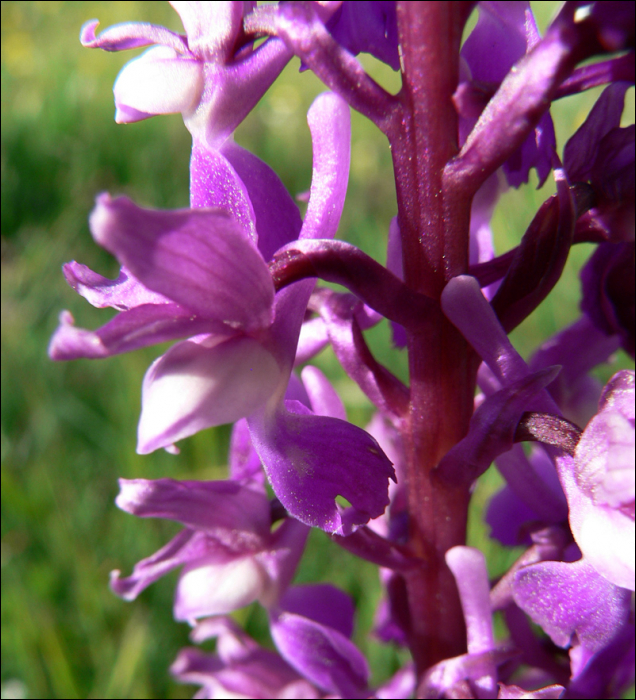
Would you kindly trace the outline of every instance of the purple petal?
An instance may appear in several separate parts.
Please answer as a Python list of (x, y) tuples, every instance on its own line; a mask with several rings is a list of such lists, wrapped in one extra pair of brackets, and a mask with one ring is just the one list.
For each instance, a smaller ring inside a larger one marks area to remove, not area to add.
[(95, 332), (75, 327), (73, 316), (67, 311), (60, 313), (60, 325), (49, 343), (49, 356), (55, 360), (68, 360), (82, 358), (102, 358), (190, 335), (214, 331), (220, 337), (232, 334), (232, 330), (219, 323), (193, 315), (191, 311), (176, 304), (145, 304), (121, 313)]
[[(467, 632), (467, 647), (469, 654), (477, 654), (494, 650), (494, 639), (490, 601), (490, 588), (484, 555), (477, 549), (461, 546), (456, 546), (447, 551), (445, 556), (446, 562), (454, 576), (460, 596)], [(494, 662), (483, 676), (474, 680), (480, 697), (492, 697), (496, 687), (496, 670)]]
[(635, 644), (634, 623), (624, 625), (604, 648), (592, 656), (582, 670), (572, 680), (568, 688), (568, 696), (573, 697), (598, 697), (611, 695), (624, 697), (628, 688), (634, 683), (634, 648)]
[(634, 375), (630, 371), (614, 376), (601, 401), (601, 410), (589, 423), (582, 435), (573, 458), (562, 456), (557, 461), (560, 479), (568, 500), (570, 525), (575, 539), (585, 557), (603, 576), (616, 585), (634, 590), (635, 563), (634, 494), (634, 421), (633, 417)]
[(490, 528), (490, 537), (499, 541), (502, 545), (510, 547), (530, 544), (528, 528), (533, 525), (537, 524), (537, 515), (533, 509), (518, 496), (509, 486), (505, 486), (490, 499), (484, 520)]
[(267, 402), (281, 381), (281, 368), (271, 353), (256, 340), (246, 336), (237, 335), (228, 338), (208, 336), (179, 343), (151, 365), (144, 378), (142, 393), (142, 408), (138, 436), (138, 453), (145, 454), (166, 446), (206, 428), (232, 422), (249, 415)]
[(569, 521), (574, 537), (588, 561), (606, 578), (617, 585), (634, 590), (635, 582), (635, 563), (634, 559), (635, 541), (633, 516), (626, 515), (619, 510), (600, 504), (596, 504), (590, 494), (580, 489), (576, 480), (576, 460), (565, 455), (557, 460), (561, 482), (569, 503)]
[(594, 502), (605, 505), (628, 512), (633, 509), (635, 495), (634, 472), (634, 423), (628, 420), (617, 411), (606, 410), (601, 412), (590, 421), (578, 443), (575, 457), (577, 462), (577, 480), (581, 488), (593, 493)]
[(633, 424), (635, 420), (635, 408), (634, 395), (635, 391), (634, 384), (634, 372), (629, 370), (621, 370), (612, 377), (603, 390), (599, 403), (599, 411), (610, 410), (617, 411), (627, 420)]
[(557, 190), (556, 195), (545, 201), (531, 222), (513, 256), (505, 276), (492, 301), (492, 305), (504, 329), (509, 333), (531, 313), (543, 301), (558, 282), (566, 262), (573, 239), (576, 218), (575, 203), (563, 169), (555, 166), (553, 174)]
[(630, 84), (626, 82), (619, 82), (608, 86), (603, 92), (594, 105), (583, 124), (567, 142), (564, 149), (563, 165), (571, 181), (591, 181), (595, 163), (598, 156), (602, 138), (615, 128), (619, 127), (624, 105), (625, 94)]
[(526, 375), (528, 371), (524, 361), (511, 344), (489, 303), (484, 297), (476, 279), (463, 274), (450, 280), (443, 291), (441, 301), (444, 313), (459, 330), (501, 382), (517, 380)]
[(337, 631), (346, 638), (350, 638), (353, 632), (354, 614), (354, 605), (352, 599), (342, 591), (329, 584), (315, 584), (311, 585), (295, 586), (288, 589), (280, 601), (280, 607), (286, 612), (305, 617), (321, 625), (329, 627)]
[(241, 180), (248, 194), (254, 213), (256, 230), (258, 234), (258, 249), (267, 262), (280, 247), (298, 238), (302, 224), (298, 207), (276, 173), (264, 162), (229, 139), (222, 147), (220, 151)]
[(429, 698), (454, 697), (464, 697), (470, 690), (465, 687), (465, 680), (477, 680), (488, 674), (493, 665), (498, 665), (505, 662), (516, 655), (514, 651), (504, 650), (493, 650), (476, 654), (466, 654), (448, 659), (438, 663), (427, 670), (417, 690), (419, 696)]
[(574, 633), (583, 647), (593, 652), (600, 650), (610, 641), (619, 627), (628, 619), (631, 593), (614, 586), (596, 572), (596, 570), (584, 559), (574, 563), (554, 562), (544, 562), (523, 568), (516, 575), (513, 595), (517, 605), (529, 615), (535, 623), (540, 625), (557, 646), (566, 647), (571, 643)]
[(153, 555), (138, 562), (135, 566), (131, 576), (124, 578), (120, 578), (120, 571), (116, 570), (110, 573), (110, 588), (119, 596), (129, 601), (135, 599), (144, 589), (175, 568), (191, 561), (198, 561), (205, 557), (219, 561), (230, 561), (236, 556), (217, 541), (201, 532), (195, 532), (187, 528), (181, 532), (166, 545)]
[(327, 327), (323, 319), (319, 317), (316, 317), (304, 322), (301, 328), (295, 360), (295, 367), (310, 360), (322, 350), (324, 349), (329, 342), (329, 337)]
[(271, 621), (271, 633), (275, 644), (284, 659), (304, 677), (326, 691), (342, 697), (368, 697), (367, 682), (369, 672), (366, 661), (358, 649), (344, 636), (332, 628), (324, 626), (305, 617), (289, 613), (283, 613)]
[(270, 523), (269, 503), (265, 496), (231, 481), (177, 481), (170, 479), (147, 480), (143, 479), (128, 480), (119, 479), (120, 492), (116, 500), (117, 507), (139, 517), (153, 517), (173, 520), (216, 539), (225, 546), (239, 553), (258, 550), (263, 544), (263, 540), (269, 537)]
[(493, 529), (493, 536), (510, 546), (521, 544), (517, 539), (522, 524), (534, 520), (538, 520), (549, 523), (557, 523), (567, 518), (567, 503), (556, 474), (555, 466), (541, 446), (532, 445), (529, 459), (525, 454), (521, 445), (516, 445), (509, 451), (499, 456), (495, 462), (498, 469), (509, 485), (492, 499), (486, 520)]
[(321, 297), (320, 313), (325, 322), (334, 351), (340, 363), (347, 373), (359, 386), (376, 407), (388, 415), (402, 415), (408, 401), (408, 390), (393, 374), (377, 361), (369, 351), (357, 320), (357, 315), (361, 307), (361, 302), (352, 295), (324, 291)]
[(634, 242), (615, 243), (607, 242), (599, 245), (581, 272), (583, 291), (581, 307), (597, 328), (609, 336), (618, 335), (624, 350), (634, 357), (636, 345), (635, 333), (636, 317), (633, 289), (635, 283), (634, 260)]
[(343, 99), (333, 93), (323, 93), (316, 98), (309, 111), (307, 117), (312, 137), (313, 157), (313, 167), (310, 198), (300, 237), (305, 238), (333, 238), (337, 230), (345, 199), (348, 181), (350, 161), (351, 129), (349, 107)]
[(258, 599), (265, 591), (268, 581), (265, 571), (253, 556), (235, 557), (232, 561), (222, 562), (201, 560), (186, 566), (182, 572), (175, 593), (174, 616), (177, 621), (186, 621), (193, 626), (198, 618), (229, 613), (246, 606)]
[(243, 11), (243, 2), (204, 3), (198, 2), (173, 2), (172, 5), (179, 15), (186, 31), (189, 48), (200, 58), (208, 61), (217, 60), (224, 60), (229, 58), (238, 34), (242, 27)]
[(209, 148), (217, 149), (226, 141), (255, 106), (280, 73), (292, 55), (281, 40), (275, 37), (271, 37), (254, 50), (249, 46), (243, 47), (235, 61), (225, 62), (221, 56), (217, 56), (212, 62), (206, 62), (206, 86), (198, 109), (192, 115), (185, 115), (185, 123), (196, 141)]
[(67, 283), (93, 306), (99, 308), (111, 307), (123, 311), (145, 304), (157, 304), (170, 303), (170, 300), (162, 295), (147, 289), (126, 268), (122, 267), (119, 276), (114, 280), (102, 276), (92, 271), (85, 265), (73, 261), (63, 266), (63, 272)]
[(378, 534), (368, 526), (358, 528), (354, 533), (344, 537), (332, 534), (331, 539), (344, 549), (358, 557), (372, 562), (378, 566), (398, 571), (411, 569), (424, 565), (423, 561), (416, 557), (406, 548)]
[(395, 2), (377, 1), (373, 2), (363, 2), (343, 3), (326, 25), (333, 37), (354, 56), (362, 52), (368, 53), (387, 64), (397, 72), (400, 68), (398, 49), (398, 38), (396, 8)]
[(129, 123), (151, 115), (178, 113), (188, 114), (195, 110), (199, 102), (204, 86), (204, 65), (197, 60), (179, 55), (174, 49), (163, 46), (157, 46), (147, 50), (144, 54), (126, 64), (119, 74), (113, 88), (115, 97), (116, 111), (115, 119), (117, 123)]
[(531, 24), (536, 33), (536, 26), (529, 2), (500, 3), (492, 2), (480, 2), (477, 24), (462, 46), (461, 53), (468, 64), (474, 80), (482, 82), (501, 82), (515, 62), (528, 51), (527, 25)]
[(515, 685), (507, 685), (503, 683), (499, 683), (499, 689), (498, 699), (503, 700), (529, 699), (544, 700), (555, 700), (562, 697), (565, 687), (556, 684), (535, 690), (529, 691)]
[(486, 262), (495, 257), (493, 238), (490, 222), (496, 205), (503, 187), (496, 172), (482, 185), (475, 195), (471, 205), (469, 251), (469, 264), (474, 265)]
[(118, 257), (144, 285), (191, 309), (197, 314), (248, 330), (263, 328), (271, 325), (274, 290), (269, 271), (261, 256), (235, 222), (222, 212), (193, 210), (159, 211), (140, 209), (124, 196), (113, 200), (107, 195), (101, 195), (90, 218), (91, 230), (96, 241)]
[(415, 691), (416, 681), (415, 669), (413, 664), (409, 663), (396, 672), (393, 677), (386, 682), (375, 691), (375, 696), (381, 700), (396, 700), (407, 699), (413, 697)]
[(281, 597), (289, 586), (295, 574), (304, 550), (309, 532), (309, 528), (294, 518), (286, 518), (277, 530), (272, 534), (268, 548), (256, 555), (256, 558), (266, 571), (273, 584), (269, 589), (266, 596), (262, 597), (260, 602), (265, 608), (272, 609), (277, 608)]
[[(388, 504), (388, 478), (394, 478), (394, 470), (375, 440), (360, 428), (333, 418), (311, 415), (308, 409), (298, 402), (286, 402), (288, 410), (279, 409), (274, 417), (266, 418), (262, 415), (248, 416), (253, 442), (261, 457), (272, 488), (289, 513), (305, 524), (320, 527), (328, 532), (345, 535), (350, 534), (356, 527), (380, 515)], [(338, 494), (348, 500), (352, 507), (342, 511), (335, 500)]]
[(307, 366), (302, 370), (301, 375), (302, 381), (310, 400), (311, 408), (315, 414), (335, 418), (346, 421), (346, 411), (341, 399), (322, 372), (314, 366)]
[[(205, 654), (196, 649), (183, 649), (169, 670), (180, 682), (204, 685), (205, 694), (199, 693), (196, 697), (208, 697), (293, 698), (317, 698), (318, 694), (276, 653), (262, 648), (228, 618), (211, 618), (201, 622), (192, 632), (191, 637), (195, 642), (201, 642), (208, 638), (216, 638), (217, 651), (215, 655)], [(296, 685), (298, 695), (284, 695), (285, 689)]]
[(102, 32), (98, 38), (95, 37), (95, 30), (99, 23), (99, 20), (90, 20), (83, 25), (80, 34), (80, 40), (83, 46), (90, 48), (99, 48), (109, 51), (116, 51), (142, 47), (157, 44), (170, 47), (182, 54), (189, 54), (186, 38), (168, 30), (163, 27), (146, 23), (122, 23), (109, 28)]
[(229, 474), (229, 479), (239, 482), (256, 483), (264, 487), (264, 474), (260, 460), (252, 444), (246, 419), (243, 418), (234, 423), (231, 438), (228, 458)]
[(242, 229), (255, 243), (258, 238), (256, 231), (255, 214), (245, 185), (226, 157), (220, 152), (195, 139), (193, 145), (190, 166), (190, 204), (193, 209), (205, 208), (210, 209), (218, 208), (228, 212), (233, 219), (240, 224)]
[[(516, 61), (525, 55), (540, 39), (529, 2), (482, 2), (479, 6), (479, 17), (476, 26), (464, 43), (460, 52), (470, 68), (472, 79), (478, 83), (495, 84), (502, 82)], [(504, 164), (504, 170), (509, 184), (517, 188), (528, 180), (529, 169), (535, 167), (541, 185), (550, 173), (552, 152), (557, 147), (551, 116), (547, 112), (541, 118), (533, 131)]]
[(585, 425), (596, 412), (602, 385), (587, 373), (598, 365), (608, 361), (609, 357), (618, 349), (619, 343), (617, 337), (610, 337), (595, 327), (587, 315), (583, 314), (580, 319), (546, 341), (532, 356), (529, 362), (530, 369), (534, 370), (553, 365), (561, 365), (561, 371), (548, 390), (567, 419), (578, 425)]

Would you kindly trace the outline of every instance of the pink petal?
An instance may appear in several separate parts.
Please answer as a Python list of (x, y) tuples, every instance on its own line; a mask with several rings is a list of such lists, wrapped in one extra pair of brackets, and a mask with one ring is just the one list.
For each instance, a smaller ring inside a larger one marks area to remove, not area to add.
[(261, 256), (235, 221), (222, 211), (188, 209), (171, 211), (145, 210), (124, 197), (113, 199), (108, 195), (100, 195), (90, 218), (90, 227), (96, 241), (115, 255), (146, 287), (165, 296), (190, 309), (198, 315), (250, 331), (269, 326), (273, 319), (274, 288), (268, 268)]
[(137, 112), (150, 115), (176, 113), (191, 113), (196, 109), (202, 94), (204, 83), (204, 74), (203, 65), (195, 59), (181, 56), (173, 49), (163, 46), (158, 46), (149, 49), (139, 57), (126, 64), (119, 74), (114, 85), (115, 102), (117, 110), (116, 120), (119, 124), (139, 120), (131, 117)]
[(269, 399), (280, 382), (281, 371), (273, 356), (257, 341), (249, 337), (239, 335), (221, 341), (217, 336), (179, 343), (151, 365), (144, 379), (142, 394), (142, 412), (139, 426), (137, 451), (141, 454), (146, 454), (210, 427), (235, 421), (252, 413)]

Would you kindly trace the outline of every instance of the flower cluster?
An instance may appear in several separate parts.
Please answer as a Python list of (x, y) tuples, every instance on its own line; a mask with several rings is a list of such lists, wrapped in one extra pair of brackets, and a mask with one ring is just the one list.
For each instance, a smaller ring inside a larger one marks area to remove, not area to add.
[[(634, 357), (634, 126), (620, 127), (625, 95), (634, 78), (634, 6), (619, 2), (566, 2), (542, 38), (527, 2), (344, 2), (254, 2), (173, 2), (186, 32), (182, 35), (151, 24), (125, 23), (95, 34), (96, 20), (81, 28), (82, 45), (111, 51), (151, 47), (123, 68), (115, 84), (116, 120), (123, 123), (179, 112), (192, 136), (189, 208), (172, 211), (145, 210), (126, 198), (100, 194), (89, 220), (92, 235), (123, 267), (114, 281), (74, 261), (64, 265), (65, 280), (94, 306), (115, 308), (119, 314), (96, 331), (79, 329), (66, 311), (48, 349), (52, 359), (101, 358), (170, 340), (178, 341), (149, 367), (143, 382), (137, 451), (144, 455), (217, 425), (233, 423), (227, 481), (121, 480), (117, 506), (137, 516), (175, 519), (185, 528), (158, 552), (140, 562), (129, 577), (113, 571), (111, 589), (128, 601), (168, 571), (182, 566), (174, 603), (174, 617), (193, 626), (192, 642), (216, 639), (216, 653), (183, 649), (170, 669), (177, 680), (200, 685), (199, 698), (617, 697), (634, 679), (634, 372), (622, 370), (604, 388), (589, 372), (621, 348)], [(294, 55), (330, 89), (317, 97), (307, 115), (313, 148), (313, 173), (305, 217), (272, 169), (233, 141), (233, 133)], [(376, 633), (383, 642), (409, 647), (412, 659), (382, 686), (372, 688), (368, 663), (352, 641), (354, 603), (333, 585), (292, 585), (311, 526), (323, 529), (339, 546), (378, 565), (386, 593), (377, 612)], [(336, 236), (346, 195), (350, 157), (350, 106), (370, 119), (387, 138), (393, 158), (398, 214), (389, 227), (386, 266)], [(582, 272), (581, 318), (523, 360), (507, 336), (542, 303), (559, 280), (572, 244), (596, 244)], [(484, 554), (465, 545), (467, 514), (474, 483), (493, 463), (507, 482), (484, 514), (495, 540), (526, 551), (498, 581), (489, 581)], [(502, 190), (523, 185), (534, 167), (541, 183), (552, 176), (557, 191), (542, 204), (516, 248), (495, 256), (489, 222)], [(366, 431), (347, 421), (344, 406), (323, 373), (307, 363), (327, 345), (378, 411)], [(555, 99), (606, 85), (584, 122), (559, 153), (549, 109)], [(392, 324), (394, 343), (409, 353), (408, 387), (374, 357), (362, 332), (385, 319)], [(267, 612), (274, 650), (262, 648), (228, 616), (256, 600)], [(393, 96), (369, 77), (355, 55), (368, 52), (401, 73), (402, 89)], [(495, 638), (492, 613), (502, 610), (508, 637)], [(462, 45), (462, 32), (471, 12), (479, 13), (475, 27)], [(316, 286), (318, 279), (338, 283), (346, 292)]]

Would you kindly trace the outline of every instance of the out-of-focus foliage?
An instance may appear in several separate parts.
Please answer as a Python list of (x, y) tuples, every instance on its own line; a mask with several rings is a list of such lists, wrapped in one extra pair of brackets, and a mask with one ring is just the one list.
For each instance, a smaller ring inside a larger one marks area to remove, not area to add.
[[(129, 606), (107, 589), (108, 572), (117, 567), (127, 573), (135, 562), (159, 548), (178, 528), (162, 521), (140, 521), (116, 510), (117, 477), (224, 479), (229, 429), (208, 430), (186, 441), (178, 458), (161, 452), (140, 458), (134, 451), (142, 374), (157, 354), (156, 347), (105, 361), (49, 362), (45, 350), (60, 310), (68, 307), (82, 327), (97, 327), (109, 312), (94, 310), (66, 286), (59, 267), (74, 258), (105, 274), (115, 275), (115, 262), (92, 243), (86, 221), (97, 192), (125, 193), (142, 205), (163, 208), (187, 206), (190, 138), (178, 114), (120, 127), (113, 122), (112, 85), (119, 69), (134, 53), (108, 54), (81, 48), (78, 29), (88, 18), (99, 17), (103, 27), (126, 20), (147, 20), (181, 31), (178, 17), (167, 3), (127, 2), (2, 2), (2, 697), (100, 698), (191, 697), (192, 690), (174, 685), (167, 670), (178, 649), (187, 643), (187, 626), (174, 624), (171, 611), (175, 575), (162, 579)], [(272, 165), (293, 195), (309, 189), (312, 149), (304, 115), (321, 86), (311, 73), (299, 74), (294, 60), (237, 134), (237, 140)], [(396, 209), (388, 146), (372, 125), (354, 114), (350, 188), (339, 234), (383, 261), (388, 224)], [(367, 637), (380, 591), (375, 567), (357, 561), (315, 531), (299, 575), (302, 581), (331, 580), (358, 600), (359, 619), (356, 640), (368, 657), (376, 682), (393, 672), (398, 657)], [(524, 354), (576, 317), (579, 291), (576, 272), (591, 250), (581, 245), (548, 303), (512, 336)], [(547, 192), (527, 188), (505, 196), (494, 220), (499, 251), (516, 244)], [(493, 576), (511, 563), (489, 543), (478, 514), (498, 481), (491, 473), (476, 493), (469, 543), (487, 550)], [(346, 401), (350, 419), (363, 426), (371, 415), (360, 392), (348, 382), (328, 350), (317, 359)], [(556, 109), (558, 144), (583, 120), (597, 92), (564, 101)], [(376, 354), (405, 379), (405, 358), (391, 348), (386, 327), (368, 333)], [(251, 608), (238, 613), (250, 633), (263, 635), (266, 630), (262, 614)], [(369, 71), (395, 91), (400, 81), (388, 68), (368, 61)], [(536, 3), (543, 27), (555, 3)], [(627, 364), (622, 357), (602, 378)]]

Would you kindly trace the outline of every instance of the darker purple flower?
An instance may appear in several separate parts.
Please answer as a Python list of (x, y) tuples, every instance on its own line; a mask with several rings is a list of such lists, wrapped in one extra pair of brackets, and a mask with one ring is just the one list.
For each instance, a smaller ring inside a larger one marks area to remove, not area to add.
[(372, 55), (397, 71), (400, 67), (398, 49), (396, 2), (381, 0), (372, 2), (343, 2), (329, 20), (326, 25), (333, 37), (345, 48), (354, 55), (364, 52)]
[(564, 150), (564, 167), (572, 182), (589, 182), (593, 196), (591, 209), (583, 215), (577, 223), (577, 236), (617, 242), (634, 240), (635, 203), (635, 163), (634, 126), (620, 127), (626, 92), (630, 85), (626, 82), (618, 82), (610, 85), (604, 90), (582, 125), (566, 144)]
[[(540, 37), (529, 2), (479, 2), (479, 17), (476, 25), (462, 47), (461, 54), (469, 74), (459, 86), (455, 98), (461, 116), (460, 129), (466, 138), (489, 99), (515, 63), (533, 49)], [(552, 155), (556, 147), (554, 128), (550, 115), (547, 111), (522, 145), (505, 163), (503, 167), (509, 185), (517, 188), (527, 182), (530, 169), (535, 167), (540, 185), (545, 181), (552, 167)]]
[(600, 244), (581, 272), (583, 295), (581, 302), (581, 308), (591, 320), (596, 327), (608, 336), (618, 336), (624, 350), (633, 357), (635, 352), (635, 336), (636, 316), (633, 290), (635, 285), (635, 248), (633, 242), (615, 243), (608, 242)]

